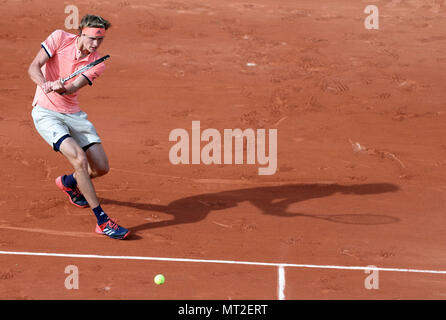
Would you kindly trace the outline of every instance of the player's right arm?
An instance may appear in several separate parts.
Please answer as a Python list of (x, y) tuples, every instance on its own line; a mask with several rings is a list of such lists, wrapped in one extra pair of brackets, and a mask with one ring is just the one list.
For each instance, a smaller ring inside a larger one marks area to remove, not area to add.
[(51, 81), (47, 81), (44, 76), (41, 70), (42, 66), (48, 61), (49, 57), (45, 50), (41, 48), (30, 65), (28, 71), (29, 77), (30, 75), (31, 80), (41, 87), (45, 91), (43, 92), (47, 93), (51, 91)]

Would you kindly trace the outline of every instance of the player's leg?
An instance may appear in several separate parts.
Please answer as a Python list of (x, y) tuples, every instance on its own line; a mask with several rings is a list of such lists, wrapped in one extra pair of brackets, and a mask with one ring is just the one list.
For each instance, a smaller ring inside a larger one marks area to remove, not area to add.
[(81, 111), (77, 113), (64, 115), (64, 122), (69, 127), (72, 138), (65, 146), (61, 145), (61, 151), (69, 160), (75, 170), (74, 174), (70, 175), (77, 183), (80, 190), (88, 202), (97, 219), (96, 232), (117, 239), (123, 239), (128, 236), (129, 232), (128, 230), (116, 224), (114, 220), (109, 218), (100, 205), (90, 177), (97, 177), (105, 174), (109, 169), (108, 164), (108, 160), (102, 147), (100, 139), (93, 124), (89, 121), (86, 113)]
[[(90, 172), (94, 171), (102, 174), (108, 170), (108, 161), (103, 161), (106, 159), (105, 152), (101, 155), (101, 148), (95, 147), (96, 152), (89, 152), (95, 160), (93, 170), (89, 169), (88, 157), (85, 151), (81, 147), (87, 148), (101, 142), (92, 124), (88, 121), (85, 113), (79, 113), (71, 115), (63, 114), (37, 106), (32, 109), (32, 115), (35, 126), (38, 132), (42, 137), (56, 152), (60, 151), (69, 161), (75, 170), (74, 174), (57, 177), (56, 182), (57, 186), (67, 194), (68, 194), (72, 203), (78, 206), (91, 206), (98, 221), (96, 228), (97, 233), (104, 234), (111, 238), (118, 239), (123, 239), (127, 237), (130, 232), (126, 229), (120, 226), (106, 215), (100, 205), (90, 177)], [(85, 193), (86, 197), (82, 194)]]
[[(32, 115), (36, 129), (45, 141), (52, 147), (54, 151), (58, 152), (61, 143), (71, 135), (69, 128), (64, 122), (63, 115), (57, 112), (37, 106), (35, 106), (32, 111)], [(88, 207), (88, 203), (84, 196), (78, 191), (76, 182), (73, 175), (65, 175), (57, 178), (56, 181), (56, 185), (69, 196), (69, 199), (72, 204), (78, 207)]]
[(92, 179), (103, 176), (109, 172), (109, 162), (103, 147), (101, 143), (95, 143), (88, 146), (88, 148), (82, 148), (85, 150), (87, 157), (89, 166), (88, 167), (90, 178)]
[(88, 167), (89, 167), (87, 155), (73, 138), (69, 137), (60, 144), (59, 150), (67, 159), (74, 168), (74, 177), (77, 185), (80, 190), (86, 199), (91, 208), (99, 207), (99, 201), (96, 195), (95, 190), (90, 178), (89, 171)]
[[(91, 179), (93, 179), (105, 175), (109, 170), (108, 160), (103, 148), (101, 144), (97, 143), (92, 143), (82, 148), (85, 152), (88, 160), (88, 172)], [(84, 196), (77, 187), (76, 173), (74, 171), (73, 173), (66, 175), (61, 176), (56, 179), (56, 183), (60, 189), (67, 193), (70, 197), (70, 202), (75, 205), (79, 207), (88, 207), (88, 202)]]
[(89, 174), (92, 179), (105, 175), (109, 170), (108, 158), (107, 158), (99, 137), (93, 124), (88, 120), (88, 116), (85, 112), (80, 112), (65, 116), (65, 120), (70, 129), (70, 132), (72, 136), (87, 155), (88, 163), (88, 168)]
[[(70, 135), (76, 143), (76, 151), (84, 157), (86, 156), (88, 172), (90, 178), (94, 178), (105, 173), (108, 169), (108, 161), (104, 154), (104, 155), (100, 153), (100, 148), (94, 145), (101, 143), (101, 141), (92, 123), (88, 119), (88, 115), (84, 112), (81, 111), (73, 114), (63, 114), (63, 123), (69, 128)], [(59, 185), (63, 183), (65, 186), (76, 190), (77, 186), (77, 174), (76, 172), (59, 177), (56, 181)], [(86, 199), (85, 195), (79, 191), (80, 197)], [(90, 204), (90, 208), (96, 208), (91, 206), (96, 204), (97, 200), (93, 200), (94, 204)], [(83, 152), (79, 152), (80, 148)], [(87, 153), (92, 156), (86, 155)], [(86, 203), (89, 200), (85, 200)]]
[[(89, 170), (89, 163), (87, 154), (78, 144), (73, 138), (69, 137), (62, 142), (59, 148), (60, 152), (65, 156), (74, 168), (74, 176), (78, 187), (86, 199), (97, 219), (96, 232), (102, 234), (104, 234), (115, 239), (123, 239), (127, 237), (130, 231), (118, 225), (114, 220), (110, 219), (101, 207), (91, 180)], [(97, 150), (102, 148), (94, 148)]]

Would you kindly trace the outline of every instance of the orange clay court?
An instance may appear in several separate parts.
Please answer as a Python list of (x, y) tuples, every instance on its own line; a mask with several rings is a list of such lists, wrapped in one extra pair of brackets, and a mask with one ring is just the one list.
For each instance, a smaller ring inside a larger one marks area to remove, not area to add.
[[(0, 144), (0, 299), (444, 299), (446, 295), (446, 125), (444, 78), (446, 67), (445, 0), (376, 0), (379, 11), (379, 30), (365, 29), (367, 1), (327, 0), (184, 1), (61, 1), (6, 0), (1, 3)], [(35, 86), (26, 72), (42, 41), (56, 28), (77, 33), (64, 27), (66, 5), (77, 5), (80, 17), (86, 13), (99, 14), (113, 23), (99, 51), (112, 57), (106, 62), (107, 69), (93, 85), (80, 90), (80, 104), (98, 131), (110, 161), (110, 174), (93, 181), (103, 208), (133, 233), (128, 239), (120, 241), (94, 234), (95, 218), (90, 209), (75, 208), (54, 184), (55, 177), (73, 170), (61, 155), (52, 151), (35, 130), (30, 113)], [(168, 153), (175, 142), (169, 141), (170, 132), (179, 127), (191, 132), (192, 121), (200, 121), (201, 129), (213, 128), (223, 133), (225, 129), (277, 129), (277, 172), (272, 175), (258, 175), (259, 164), (171, 164)], [(79, 289), (67, 290), (65, 284), (67, 265), (79, 268)], [(367, 276), (379, 275), (379, 288), (366, 289)], [(155, 285), (152, 278), (161, 272), (167, 279), (163, 285)]]

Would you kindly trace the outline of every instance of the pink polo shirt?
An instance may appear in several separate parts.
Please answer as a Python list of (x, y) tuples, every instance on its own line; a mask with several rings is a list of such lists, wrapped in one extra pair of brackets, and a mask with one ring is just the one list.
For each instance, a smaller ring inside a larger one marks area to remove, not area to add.
[[(79, 36), (60, 30), (55, 30), (41, 45), (50, 57), (42, 68), (42, 73), (47, 81), (54, 81), (61, 78), (65, 78), (77, 70), (90, 63), (100, 58), (100, 54), (96, 51), (79, 60), (81, 53), (76, 46), (76, 40)], [(55, 92), (45, 93), (40, 86), (37, 86), (32, 106), (38, 105), (47, 109), (62, 113), (75, 113), (81, 111), (78, 105), (78, 92), (68, 95), (61, 95)], [(91, 86), (93, 82), (105, 69), (105, 65), (103, 62), (64, 83), (67, 84), (82, 76), (85, 76)]]

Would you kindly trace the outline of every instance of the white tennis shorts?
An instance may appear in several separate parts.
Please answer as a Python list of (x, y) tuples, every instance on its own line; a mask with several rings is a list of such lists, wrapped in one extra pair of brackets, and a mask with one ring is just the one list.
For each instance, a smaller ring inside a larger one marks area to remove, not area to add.
[(58, 143), (60, 139), (68, 135), (74, 139), (79, 145), (79, 146), (85, 150), (91, 145), (97, 143), (102, 143), (92, 123), (89, 121), (86, 113), (82, 111), (72, 114), (59, 113), (36, 105), (32, 111), (32, 117), (36, 128), (38, 132), (49, 145), (52, 146), (55, 151), (58, 151)]

